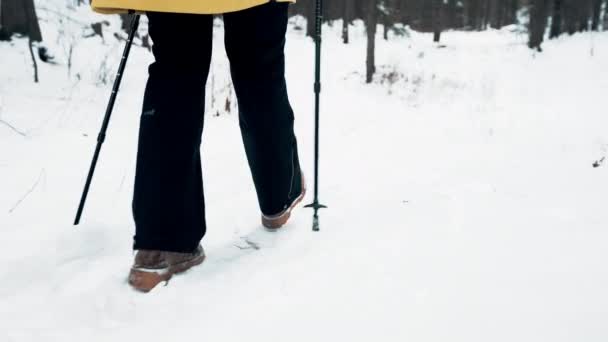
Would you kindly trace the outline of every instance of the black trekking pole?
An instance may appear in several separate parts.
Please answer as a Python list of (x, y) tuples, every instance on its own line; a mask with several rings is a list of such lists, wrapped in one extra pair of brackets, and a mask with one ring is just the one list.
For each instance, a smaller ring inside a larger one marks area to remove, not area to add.
[(100, 132), (97, 139), (97, 144), (89, 171), (82, 195), (74, 223), (74, 225), (78, 225), (80, 221), (96, 166), (99, 156), (101, 148), (105, 140), (107, 130), (121, 82), (133, 41), (139, 25), (140, 15), (132, 11), (130, 12), (131, 22), (130, 30), (123, 54), (114, 83), (111, 95), (107, 107), (105, 115)]
[(319, 161), (319, 130), (320, 108), (321, 77), (321, 56), (322, 22), (322, 0), (316, 0), (315, 23), (315, 82), (314, 86), (315, 96), (315, 163), (314, 182), (314, 202), (305, 207), (314, 209), (313, 224), (313, 231), (320, 231), (319, 223), (318, 210), (327, 207), (319, 203), (318, 197)]

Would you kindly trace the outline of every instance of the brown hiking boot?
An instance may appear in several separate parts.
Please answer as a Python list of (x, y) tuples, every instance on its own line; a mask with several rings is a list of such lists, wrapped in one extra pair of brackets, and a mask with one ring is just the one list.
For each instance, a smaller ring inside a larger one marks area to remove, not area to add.
[(291, 201), (291, 203), (281, 212), (277, 214), (273, 215), (268, 215), (262, 214), (261, 221), (262, 219), (262, 225), (269, 230), (273, 231), (279, 229), (286, 224), (289, 219), (291, 215), (291, 211), (304, 199), (306, 193), (306, 189), (305, 180), (303, 175), (301, 175), (301, 191), (299, 195)]
[(152, 250), (140, 250), (136, 252), (135, 260), (130, 272), (128, 281), (131, 286), (137, 290), (144, 292), (152, 290), (155, 286), (164, 281), (168, 281), (173, 275), (184, 272), (197, 265), (201, 264), (204, 260), (205, 256), (203, 248), (199, 245), (195, 251), (191, 253), (183, 253)]

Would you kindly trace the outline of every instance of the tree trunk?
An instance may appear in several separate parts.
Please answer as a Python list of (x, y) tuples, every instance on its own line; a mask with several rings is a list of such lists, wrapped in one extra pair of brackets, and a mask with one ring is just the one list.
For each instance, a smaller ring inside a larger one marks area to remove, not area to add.
[(598, 31), (599, 27), (600, 20), (603, 0), (593, 0), (592, 9), (592, 24), (591, 29), (594, 31)]
[(482, 26), (482, 30), (487, 30), (491, 20), (491, 0), (485, 0), (484, 3), (484, 12)]
[(579, 0), (577, 3), (579, 4), (578, 17), (578, 22), (579, 32), (584, 32), (589, 30), (589, 20), (591, 9), (591, 5), (590, 0)]
[(552, 39), (558, 37), (562, 32), (562, 0), (554, 0), (553, 5), (553, 10), (552, 23), (550, 33), (550, 39)]
[(605, 6), (604, 20), (603, 25), (603, 30), (608, 31), (608, 1), (606, 1)]
[(367, 42), (366, 74), (366, 82), (370, 84), (373, 80), (373, 76), (376, 70), (375, 63), (375, 43), (376, 33), (378, 21), (378, 5), (377, 0), (368, 0), (369, 2), (366, 20)]
[(344, 0), (343, 3), (343, 14), (342, 12), (343, 20), (342, 37), (344, 45), (349, 43), (349, 25), (353, 17), (353, 1), (351, 0)]
[(448, 0), (447, 19), (447, 27), (450, 28), (456, 28), (457, 24), (456, 23), (456, 11), (457, 5), (456, 0)]
[(42, 36), (33, 0), (0, 0), (0, 40), (10, 40), (12, 35), (17, 33), (22, 34), (28, 37), (33, 41), (38, 42), (42, 41)]
[(476, 19), (478, 11), (477, 10), (477, 1), (479, 0), (470, 0), (466, 2), (465, 14), (466, 16), (465, 21), (465, 25), (468, 29), (475, 30), (476, 28)]
[(531, 49), (535, 49), (542, 52), (541, 45), (544, 39), (544, 34), (546, 29), (547, 23), (547, 7), (548, 0), (532, 0), (530, 7), (529, 40), (528, 44)]
[(563, 13), (565, 28), (568, 34), (572, 35), (577, 32), (577, 20), (576, 5), (574, 2), (578, 0), (563, 0)]
[(388, 15), (384, 14), (383, 17), (383, 36), (384, 40), (388, 40), (388, 36), (389, 30), (391, 26), (390, 21), (390, 19)]
[(502, 1), (497, 1), (496, 3), (495, 14), (496, 20), (495, 24), (496, 28), (500, 28), (504, 26), (505, 20), (505, 14), (506, 10), (505, 3)]
[(478, 7), (477, 20), (476, 29), (479, 31), (484, 30), (485, 16), (485, 1), (487, 0), (478, 0)]
[(480, 29), (481, 24), (481, 20), (480, 16), (481, 12), (481, 1), (483, 0), (470, 0), (470, 7), (471, 6), (470, 10), (471, 20), (470, 24), (472, 29), (476, 31)]
[(347, 19), (345, 18), (343, 18), (342, 37), (343, 43), (345, 44), (349, 44), (349, 23)]
[(37, 83), (39, 82), (38, 71), (38, 67), (35, 54), (34, 53), (33, 44), (33, 40), (30, 38), (29, 37), (28, 45), (30, 53), (32, 60), (34, 71), (34, 82)]
[(433, 30), (434, 34), (433, 39), (434, 42), (439, 43), (440, 41), (441, 34), (442, 30), (442, 10), (443, 0), (433, 0)]
[(517, 21), (517, 16), (519, 8), (519, 0), (510, 0), (510, 18), (509, 22), (512, 23), (516, 23)]
[(307, 36), (314, 38), (315, 36), (315, 21), (316, 23), (315, 14), (315, 1), (308, 1), (306, 7), (307, 30)]

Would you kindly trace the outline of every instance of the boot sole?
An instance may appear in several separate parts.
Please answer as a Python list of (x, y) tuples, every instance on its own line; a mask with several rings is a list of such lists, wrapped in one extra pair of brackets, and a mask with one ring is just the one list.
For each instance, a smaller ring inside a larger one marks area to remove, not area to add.
[(281, 214), (276, 216), (270, 217), (262, 215), (262, 225), (269, 231), (275, 231), (283, 227), (288, 221), (291, 216), (291, 212), (304, 198), (306, 194), (306, 189), (304, 180), (302, 177), (302, 185), (303, 183), (302, 192), (294, 201), (289, 208), (288, 208)]
[(161, 282), (167, 282), (171, 279), (173, 275), (183, 273), (196, 266), (201, 264), (205, 260), (206, 256), (204, 254), (189, 261), (174, 265), (166, 269), (157, 270), (159, 269), (132, 268), (130, 272), (128, 282), (136, 290), (146, 293), (152, 290)]

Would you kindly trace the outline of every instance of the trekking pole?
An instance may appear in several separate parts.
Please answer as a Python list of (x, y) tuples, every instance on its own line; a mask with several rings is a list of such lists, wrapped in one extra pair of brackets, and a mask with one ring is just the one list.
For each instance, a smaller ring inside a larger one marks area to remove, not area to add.
[(129, 35), (125, 46), (123, 54), (113, 86), (112, 92), (108, 103), (104, 119), (97, 140), (97, 144), (86, 181), (78, 209), (74, 223), (74, 225), (78, 225), (80, 221), (96, 166), (99, 156), (101, 148), (105, 140), (106, 133), (119, 89), (133, 41), (139, 25), (140, 15), (130, 10), (131, 23)]
[(320, 111), (321, 73), (321, 56), (322, 22), (322, 0), (316, 0), (315, 23), (315, 82), (314, 86), (315, 96), (315, 149), (314, 194), (314, 202), (305, 207), (314, 209), (313, 224), (313, 231), (320, 231), (319, 223), (318, 210), (327, 207), (319, 203), (318, 197), (319, 161), (319, 127)]

